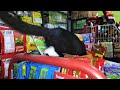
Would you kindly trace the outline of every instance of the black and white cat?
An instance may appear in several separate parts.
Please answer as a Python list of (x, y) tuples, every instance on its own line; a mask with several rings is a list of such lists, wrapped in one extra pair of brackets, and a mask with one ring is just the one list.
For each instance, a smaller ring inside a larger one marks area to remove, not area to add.
[(33, 35), (39, 36), (43, 36), (45, 39), (47, 47), (53, 46), (55, 49), (55, 50), (58, 54), (58, 55), (62, 57), (64, 52), (65, 53), (75, 55), (86, 55), (86, 50), (85, 45), (82, 41), (81, 42), (75, 34), (67, 30), (65, 30), (61, 28), (56, 28), (52, 29), (46, 28), (40, 26), (32, 25), (22, 21), (20, 18), (11, 11), (12, 12), (6, 11), (0, 11), (0, 18), (9, 26), (13, 29), (20, 32), (24, 34)]

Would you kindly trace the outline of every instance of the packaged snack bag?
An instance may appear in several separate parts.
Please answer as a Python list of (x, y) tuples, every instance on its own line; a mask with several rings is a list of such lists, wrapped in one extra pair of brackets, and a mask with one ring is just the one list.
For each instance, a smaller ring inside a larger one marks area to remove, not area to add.
[(27, 73), (26, 78), (29, 79), (53, 79), (54, 77), (54, 73), (55, 71), (59, 71), (60, 70), (59, 67), (50, 65), (42, 64), (35, 63), (31, 62), (28, 62), (26, 66), (27, 66), (27, 71), (26, 75)]
[(27, 53), (29, 53), (33, 51), (37, 51), (35, 50), (39, 51), (40, 54), (42, 54), (42, 53), (46, 48), (46, 46), (44, 38), (42, 36), (38, 37), (36, 36), (27, 36)]
[(25, 79), (26, 77), (26, 62), (24, 61), (25, 62), (16, 63), (14, 64), (14, 68), (13, 77), (17, 79)]
[(14, 31), (14, 35), (15, 47), (16, 52), (24, 52), (25, 47), (24, 49), (24, 42), (25, 44), (24, 39), (24, 35), (23, 35), (20, 33)]
[(84, 42), (85, 44), (90, 43), (90, 35), (88, 34), (82, 34), (84, 38)]
[(43, 37), (39, 37), (35, 36), (34, 39), (34, 41), (39, 51), (40, 50), (42, 53), (46, 48), (45, 39)]
[(31, 53), (29, 52), (33, 51), (37, 50), (37, 46), (35, 44), (31, 36), (28, 35), (26, 36), (27, 40), (27, 46), (26, 44), (27, 49), (27, 53)]
[(29, 62), (27, 64), (27, 78), (30, 79), (37, 79), (37, 74), (38, 76), (39, 72), (38, 73), (39, 69), (41, 69), (41, 65), (37, 63)]
[(41, 68), (42, 66), (40, 73), (39, 79), (54, 79), (54, 75), (55, 71), (59, 71), (60, 70), (59, 67), (50, 65), (42, 65)]
[(31, 66), (30, 69), (29, 79), (35, 79), (35, 76), (37, 71), (37, 67), (33, 66)]
[(43, 68), (43, 66), (40, 72), (40, 76), (39, 79), (47, 79), (46, 76), (47, 78), (48, 68)]
[(109, 79), (120, 79), (120, 63), (118, 63), (106, 60), (104, 63), (104, 67), (103, 71), (108, 78)]

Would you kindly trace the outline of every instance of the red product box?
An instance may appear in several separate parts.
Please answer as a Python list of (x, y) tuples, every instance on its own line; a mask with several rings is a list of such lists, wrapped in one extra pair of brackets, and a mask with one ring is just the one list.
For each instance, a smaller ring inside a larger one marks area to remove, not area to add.
[(59, 72), (55, 72), (54, 75), (54, 79), (81, 79), (79, 78), (73, 77), (72, 75), (64, 74), (63, 74)]

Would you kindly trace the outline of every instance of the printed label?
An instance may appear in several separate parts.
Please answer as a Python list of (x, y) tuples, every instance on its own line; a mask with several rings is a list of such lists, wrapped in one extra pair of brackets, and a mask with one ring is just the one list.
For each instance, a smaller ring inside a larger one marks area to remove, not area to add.
[(5, 30), (3, 36), (4, 34), (4, 41), (5, 49), (5, 53), (13, 53), (15, 50), (15, 44), (14, 39), (14, 35), (12, 30)]

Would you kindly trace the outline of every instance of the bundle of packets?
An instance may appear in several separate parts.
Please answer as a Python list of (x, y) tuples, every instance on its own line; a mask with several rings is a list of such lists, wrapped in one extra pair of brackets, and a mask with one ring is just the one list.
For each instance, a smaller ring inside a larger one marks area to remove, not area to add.
[(59, 71), (59, 67), (48, 65), (44, 64), (32, 63), (33, 62), (29, 63), (30, 64), (26, 67), (28, 67), (27, 71), (27, 75), (28, 79), (54, 79), (54, 73), (55, 71)]
[(13, 77), (17, 79), (54, 79), (54, 72), (59, 72), (60, 70), (60, 68), (56, 66), (48, 65), (44, 64), (40, 64), (31, 62), (26, 62), (28, 61), (24, 62), (16, 63), (14, 65), (14, 72)]

